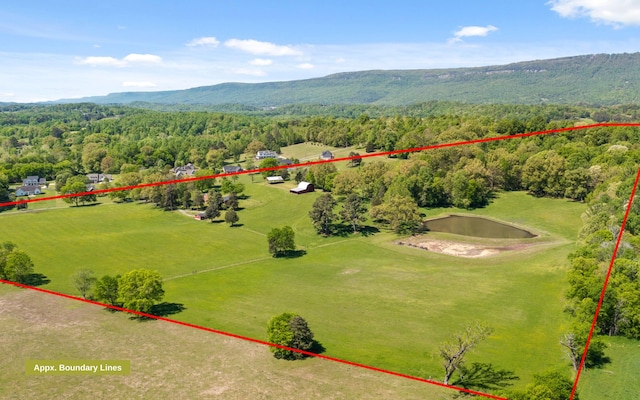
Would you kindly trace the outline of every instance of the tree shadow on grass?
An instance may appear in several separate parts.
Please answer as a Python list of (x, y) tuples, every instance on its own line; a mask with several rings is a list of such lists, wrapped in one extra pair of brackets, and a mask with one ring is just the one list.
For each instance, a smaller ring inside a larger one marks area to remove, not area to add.
[(480, 390), (486, 391), (500, 389), (513, 385), (512, 381), (521, 379), (511, 371), (496, 369), (491, 363), (472, 363), (471, 367), (462, 366), (459, 370), (459, 377), (451, 384), (469, 389)]
[(235, 223), (229, 227), (233, 227), (231, 228), (241, 227), (245, 225), (241, 223), (240, 224), (236, 223)]
[(346, 237), (350, 235), (360, 234), (363, 236), (369, 236), (379, 232), (379, 229), (375, 227), (366, 225), (367, 226), (359, 226), (357, 232), (354, 233), (352, 225), (346, 224), (334, 224), (332, 227), (332, 236)]
[(289, 259), (298, 258), (303, 256), (307, 254), (306, 250), (299, 249), (301, 250), (288, 250), (277, 255), (276, 258), (282, 258)]
[(25, 278), (23, 283), (26, 285), (33, 286), (41, 286), (50, 283), (50, 279), (48, 279), (45, 275), (38, 273), (34, 273), (30, 274)]
[[(153, 305), (148, 313), (159, 317), (166, 317), (170, 315), (176, 314), (186, 309), (182, 303), (176, 303), (163, 302), (158, 304)], [(148, 317), (139, 315), (133, 315), (129, 318), (132, 320), (136, 320), (142, 322), (151, 320), (155, 320), (155, 318)]]
[(316, 354), (321, 354), (325, 352), (327, 350), (326, 349), (321, 343), (316, 340), (313, 340), (313, 343), (309, 351)]

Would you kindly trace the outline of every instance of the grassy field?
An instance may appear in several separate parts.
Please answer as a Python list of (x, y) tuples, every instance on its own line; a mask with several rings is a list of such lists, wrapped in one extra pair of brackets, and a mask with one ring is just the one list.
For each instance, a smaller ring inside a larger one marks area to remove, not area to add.
[[(455, 392), (423, 383), (317, 359), (309, 359), (299, 362), (276, 361), (263, 346), (160, 321), (132, 322), (126, 314), (109, 312), (100, 307), (0, 284), (0, 336), (2, 340), (0, 379), (0, 399), (155, 399), (326, 399), (420, 399), (449, 400)], [(25, 374), (25, 359), (130, 360), (131, 374), (123, 376), (30, 376)]]
[(640, 344), (635, 340), (618, 337), (614, 338), (606, 338), (605, 342), (609, 345), (604, 353), (611, 359), (611, 363), (605, 364), (601, 368), (585, 370), (581, 375), (578, 388), (581, 400), (597, 400), (601, 399), (620, 400), (632, 400), (637, 399), (640, 392), (640, 350)]
[[(249, 198), (240, 202), (240, 226), (231, 228), (227, 224), (196, 221), (177, 212), (164, 212), (143, 204), (124, 204), (0, 214), (0, 240), (12, 240), (31, 255), (38, 271), (52, 281), (45, 288), (75, 294), (69, 275), (81, 268), (91, 268), (97, 275), (122, 273), (139, 267), (157, 269), (165, 278), (165, 301), (184, 305), (185, 309), (171, 318), (265, 340), (266, 321), (273, 315), (289, 310), (304, 316), (328, 355), (408, 374), (441, 380), (441, 366), (436, 354), (439, 343), (471, 321), (484, 321), (495, 329), (494, 333), (468, 360), (488, 362), (501, 369), (511, 370), (522, 379), (516, 385), (525, 385), (533, 373), (567, 365), (558, 342), (567, 322), (562, 312), (567, 253), (572, 249), (584, 205), (561, 200), (537, 199), (522, 193), (501, 193), (489, 207), (473, 212), (533, 229), (553, 244), (517, 253), (506, 253), (483, 259), (463, 259), (393, 244), (396, 236), (384, 231), (368, 237), (354, 236), (324, 238), (315, 234), (307, 214), (319, 193), (296, 196), (289, 194), (285, 185), (251, 184), (248, 177), (243, 177)], [(271, 228), (290, 224), (296, 233), (296, 244), (307, 253), (299, 258), (274, 259), (268, 254), (265, 235)], [(461, 210), (426, 210), (428, 217)]]
[(344, 147), (339, 148), (316, 143), (306, 142), (281, 148), (281, 154), (285, 157), (292, 158), (296, 158), (302, 161), (314, 161), (319, 159), (322, 152), (327, 150), (332, 152), (336, 158), (346, 157), (352, 151), (364, 153), (363, 149), (358, 150), (353, 147), (344, 148)]

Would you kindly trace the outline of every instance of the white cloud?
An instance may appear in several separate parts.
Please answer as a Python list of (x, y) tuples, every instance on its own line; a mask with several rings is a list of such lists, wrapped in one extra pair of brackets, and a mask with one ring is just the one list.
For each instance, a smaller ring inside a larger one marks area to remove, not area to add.
[(297, 68), (301, 69), (310, 70), (308, 69), (313, 69), (315, 66), (313, 64), (309, 63), (304, 63), (296, 65)]
[(133, 53), (124, 57), (122, 61), (129, 63), (143, 62), (144, 63), (162, 63), (162, 58), (156, 55), (148, 54), (139, 54)]
[(239, 69), (233, 69), (232, 73), (241, 75), (258, 76), (258, 77), (265, 76), (267, 75), (265, 71), (258, 69), (237, 68)]
[(155, 83), (147, 81), (126, 81), (122, 83), (123, 88), (124, 87), (132, 87), (141, 88), (154, 87), (158, 86)]
[(566, 18), (589, 17), (592, 21), (616, 26), (627, 25), (640, 25), (640, 2), (636, 0), (551, 0), (547, 4), (553, 6), (550, 8), (561, 16)]
[(162, 58), (156, 55), (148, 54), (140, 54), (132, 53), (121, 59), (113, 58), (115, 57), (92, 56), (77, 60), (76, 63), (94, 66), (112, 66), (121, 67), (135, 63), (162, 63)]
[(280, 56), (295, 55), (301, 55), (302, 53), (289, 46), (276, 45), (276, 44), (268, 42), (263, 42), (251, 39), (246, 40), (236, 39), (230, 39), (223, 44), (227, 47), (232, 48), (253, 54), (260, 55)]
[(345, 58), (340, 57), (336, 59), (335, 62), (338, 63), (344, 63), (346, 61)]
[(187, 46), (192, 47), (200, 46), (213, 47), (217, 47), (220, 43), (221, 42), (214, 37), (202, 37), (200, 38), (194, 39), (187, 43)]
[(487, 25), (486, 27), (476, 26), (469, 26), (463, 27), (454, 33), (454, 37), (449, 40), (449, 43), (461, 42), (463, 37), (473, 37), (478, 36), (483, 37), (487, 36), (490, 32), (499, 30), (498, 28), (492, 25)]
[(253, 60), (252, 59), (249, 63), (252, 65), (259, 66), (267, 66), (272, 64), (273, 62), (273, 61), (269, 59), (265, 59), (257, 58)]
[(90, 56), (85, 58), (78, 61), (79, 64), (83, 64), (95, 66), (123, 66), (125, 63), (121, 60), (119, 60), (113, 57)]

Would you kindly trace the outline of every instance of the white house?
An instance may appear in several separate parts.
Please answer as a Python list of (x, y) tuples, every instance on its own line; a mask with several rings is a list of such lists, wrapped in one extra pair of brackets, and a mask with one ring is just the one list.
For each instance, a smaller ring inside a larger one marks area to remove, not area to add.
[(15, 195), (18, 196), (22, 196), (37, 195), (42, 193), (42, 192), (39, 186), (23, 186), (17, 189), (16, 188)]
[(267, 150), (261, 150), (257, 152), (256, 157), (257, 160), (260, 160), (268, 158), (275, 158), (277, 157), (277, 153), (275, 151)]

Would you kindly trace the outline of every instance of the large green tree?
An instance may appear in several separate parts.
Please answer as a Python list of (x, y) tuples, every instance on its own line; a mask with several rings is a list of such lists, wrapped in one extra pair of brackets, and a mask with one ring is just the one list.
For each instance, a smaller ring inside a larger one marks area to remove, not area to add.
[(64, 201), (68, 203), (74, 203), (77, 207), (79, 202), (83, 204), (87, 202), (94, 202), (98, 199), (95, 194), (88, 192), (87, 183), (88, 185), (88, 178), (85, 176), (74, 176), (67, 179), (65, 184), (60, 190), (61, 194), (66, 195), (68, 194), (87, 193), (81, 196), (75, 196), (64, 198)]
[(122, 303), (125, 308), (146, 313), (150, 311), (154, 304), (162, 299), (164, 295), (161, 275), (156, 271), (144, 269), (137, 269), (128, 272), (121, 276), (118, 282), (118, 301)]
[(205, 217), (212, 220), (216, 218), (221, 215), (221, 209), (223, 204), (223, 200), (221, 195), (218, 191), (210, 190), (208, 194), (208, 203), (207, 207), (205, 211)]
[(4, 279), (8, 279), (6, 272), (6, 268), (7, 258), (12, 251), (17, 247), (14, 243), (7, 241), (0, 243), (0, 278)]
[[(267, 327), (268, 341), (274, 344), (300, 350), (309, 351), (314, 345), (313, 334), (309, 328), (307, 323), (303, 318), (296, 314), (292, 313), (284, 313), (273, 317), (269, 321)], [(293, 360), (305, 358), (307, 356), (301, 353), (277, 347), (271, 347), (270, 350), (274, 353), (274, 357), (280, 359)]]
[(269, 232), (267, 236), (269, 251), (274, 257), (277, 257), (284, 254), (288, 251), (292, 251), (295, 250), (295, 235), (293, 229), (289, 226), (285, 226), (281, 228), (274, 228)]
[(30, 257), (25, 252), (17, 250), (13, 250), (6, 256), (6, 260), (4, 268), (4, 273), (8, 280), (20, 283), (27, 283), (29, 276), (34, 272), (34, 265)]
[(101, 278), (95, 282), (94, 295), (97, 300), (106, 302), (114, 306), (119, 305), (118, 300), (118, 290), (120, 275), (114, 276), (105, 275)]
[(418, 229), (421, 223), (421, 216), (418, 208), (414, 200), (410, 197), (396, 196), (392, 196), (379, 205), (372, 207), (370, 211), (371, 217), (375, 220), (387, 223), (392, 230), (397, 233), (413, 233)]
[(325, 193), (316, 199), (309, 214), (310, 217), (319, 234), (328, 235), (332, 232), (332, 224), (336, 218), (336, 216), (333, 210), (336, 204), (335, 201), (330, 193)]
[(344, 200), (343, 207), (340, 213), (343, 222), (347, 223), (351, 225), (355, 234), (360, 224), (366, 219), (365, 215), (366, 211), (366, 207), (363, 203), (361, 198), (356, 194), (352, 193)]
[(237, 222), (239, 221), (239, 218), (236, 212), (233, 208), (229, 208), (225, 213), (225, 222), (230, 224), (230, 226), (232, 226)]

